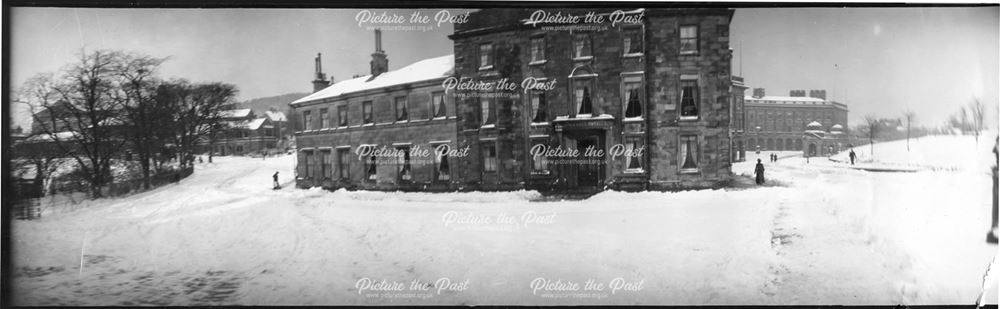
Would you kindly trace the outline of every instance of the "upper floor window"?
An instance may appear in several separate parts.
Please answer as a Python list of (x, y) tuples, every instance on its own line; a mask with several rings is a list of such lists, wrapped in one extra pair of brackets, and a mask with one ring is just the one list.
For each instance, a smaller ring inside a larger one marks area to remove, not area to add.
[(643, 53), (642, 38), (642, 33), (640, 28), (630, 28), (623, 31), (624, 48), (623, 49), (625, 55), (634, 54), (639, 54)]
[(329, 115), (328, 110), (327, 108), (324, 108), (320, 109), (320, 128), (327, 128), (329, 125)]
[(688, 26), (680, 26), (680, 54), (698, 54), (698, 26), (694, 25), (690, 25)]
[(305, 130), (312, 130), (312, 124), (311, 111), (304, 111), (303, 114), (303, 121), (304, 125), (303, 126)]
[(593, 113), (592, 98), (592, 79), (588, 78), (582, 78), (573, 80), (574, 93), (573, 91), (575, 102), (577, 115), (590, 115)]
[(337, 110), (338, 114), (338, 126), (342, 127), (346, 127), (348, 124), (347, 113), (347, 109), (345, 105), (340, 105), (342, 106), (338, 106)]
[(541, 36), (531, 38), (530, 54), (531, 56), (530, 62), (537, 62), (545, 60), (545, 37)]
[(547, 121), (547, 114), (546, 93), (543, 91), (533, 91), (530, 96), (532, 113), (532, 118), (531, 122), (536, 123), (542, 123)]
[(494, 100), (487, 98), (480, 98), (480, 105), (482, 125), (483, 126), (495, 125), (495, 107)]
[(623, 79), (623, 90), (624, 94), (623, 96), (625, 109), (624, 112), (626, 118), (638, 118), (643, 116), (644, 95), (642, 89), (642, 76), (628, 76)]
[(373, 116), (372, 101), (365, 101), (362, 103), (363, 123), (366, 124), (373, 124), (374, 122)]
[(681, 80), (681, 117), (699, 117), (699, 98), (697, 80), (695, 79), (688, 80)]
[(394, 99), (396, 121), (404, 121), (408, 120), (407, 105), (407, 99), (405, 96), (401, 96)]
[(574, 35), (573, 46), (573, 58), (583, 58), (592, 56), (592, 51), (591, 38), (589, 34), (585, 33), (578, 33)]
[(497, 155), (496, 146), (494, 142), (487, 142), (483, 144), (482, 150), (483, 164), (483, 168), (484, 172), (497, 172)]
[(446, 117), (446, 105), (444, 96), (444, 92), (433, 92), (432, 95), (432, 99), (433, 117), (435, 118), (442, 117)]
[(479, 45), (479, 69), (489, 69), (493, 67), (493, 43), (485, 43)]

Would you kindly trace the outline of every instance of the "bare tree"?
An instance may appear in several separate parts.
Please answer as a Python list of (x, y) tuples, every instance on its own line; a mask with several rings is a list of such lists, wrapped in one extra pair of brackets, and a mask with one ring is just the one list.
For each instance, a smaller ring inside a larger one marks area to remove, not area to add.
[(909, 153), (910, 149), (910, 142), (912, 123), (913, 122), (915, 118), (915, 113), (912, 111), (908, 110), (904, 112), (903, 111), (903, 116), (906, 121), (906, 135), (907, 141), (906, 139), (907, 150)]
[(865, 123), (865, 127), (861, 128), (867, 133), (869, 139), (870, 149), (870, 156), (872, 161), (874, 161), (874, 139), (877, 135), (880, 129), (880, 120), (873, 115), (866, 115), (864, 118)]
[(213, 135), (221, 129), (221, 112), (227, 104), (231, 104), (235, 98), (237, 91), (235, 85), (220, 83), (192, 84), (183, 80), (176, 80), (164, 84), (159, 87), (157, 92), (158, 100), (164, 100), (174, 113), (173, 122), (173, 136), (182, 167), (187, 167), (193, 160), (193, 155), (200, 143), (210, 143)]
[(977, 98), (973, 98), (972, 102), (969, 103), (968, 108), (968, 123), (972, 131), (978, 146), (978, 139), (984, 128), (985, 107), (983, 103)]
[(117, 84), (117, 67), (123, 57), (122, 53), (117, 51), (100, 50), (89, 53), (81, 52), (78, 61), (67, 66), (52, 81), (51, 89), (54, 93), (54, 100), (41, 101), (41, 108), (45, 117), (34, 116), (38, 129), (63, 152), (75, 161), (88, 182), (92, 197), (102, 197), (101, 187), (111, 182), (111, 160), (120, 154), (126, 143), (123, 133), (121, 114), (124, 102), (114, 94)]
[(118, 98), (124, 102), (124, 119), (131, 148), (137, 156), (140, 162), (144, 189), (150, 189), (151, 166), (153, 158), (162, 147), (165, 124), (165, 120), (169, 120), (170, 112), (162, 102), (157, 101), (155, 96), (157, 87), (160, 81), (156, 77), (157, 68), (167, 59), (163, 58), (156, 58), (140, 54), (130, 53), (124, 55), (122, 60), (117, 69), (119, 76)]

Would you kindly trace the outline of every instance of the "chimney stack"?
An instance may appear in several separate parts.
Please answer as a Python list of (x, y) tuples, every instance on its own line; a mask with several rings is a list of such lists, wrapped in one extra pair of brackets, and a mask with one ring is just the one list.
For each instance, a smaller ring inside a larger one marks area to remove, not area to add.
[(765, 96), (765, 89), (763, 88), (754, 88), (753, 91), (753, 96), (751, 97), (757, 98), (761, 98)]
[(821, 99), (826, 100), (826, 91), (824, 90), (810, 90), (809, 93), (809, 97)]
[(315, 59), (315, 80), (313, 80), (313, 91), (314, 93), (326, 88), (330, 85), (330, 81), (327, 81), (325, 73), (322, 72), (321, 57), (321, 53), (318, 53)]
[(381, 29), (374, 29), (375, 37), (375, 51), (371, 54), (372, 58), (371, 63), (370, 61), (371, 75), (374, 77), (379, 75), (388, 71), (388, 61), (387, 56), (382, 47), (381, 36), (382, 38)]
[(792, 90), (789, 92), (789, 96), (794, 97), (805, 97), (806, 95), (806, 94), (805, 90)]

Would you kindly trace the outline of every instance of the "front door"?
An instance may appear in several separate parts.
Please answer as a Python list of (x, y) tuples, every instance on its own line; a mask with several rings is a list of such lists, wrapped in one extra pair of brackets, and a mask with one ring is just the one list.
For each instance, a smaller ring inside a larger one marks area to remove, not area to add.
[[(598, 135), (587, 135), (577, 139), (577, 148), (579, 152), (577, 167), (577, 185), (583, 187), (599, 187), (603, 185), (604, 156), (593, 155), (599, 152), (603, 155), (604, 148)], [(589, 156), (587, 149), (592, 149)]]

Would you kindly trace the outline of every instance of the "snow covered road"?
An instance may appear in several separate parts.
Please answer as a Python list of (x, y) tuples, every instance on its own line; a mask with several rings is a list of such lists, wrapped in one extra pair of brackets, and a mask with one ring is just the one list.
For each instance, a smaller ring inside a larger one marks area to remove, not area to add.
[[(540, 202), (536, 192), (476, 193), (384, 193), (286, 189), (270, 190), (270, 175), (280, 170), (282, 183), (290, 184), (294, 159), (290, 156), (266, 159), (222, 157), (212, 164), (199, 165), (195, 174), (179, 183), (125, 198), (101, 200), (86, 209), (46, 214), (41, 220), (13, 222), (16, 305), (176, 305), (461, 304), (972, 304), (981, 290), (983, 273), (998, 248), (983, 241), (989, 223), (990, 179), (984, 164), (972, 164), (956, 170), (909, 173), (873, 173), (845, 168), (831, 161), (790, 157), (767, 165), (769, 186), (742, 189), (635, 193), (605, 192), (583, 201)], [(749, 174), (752, 170), (752, 160), (734, 165), (734, 174)]]

